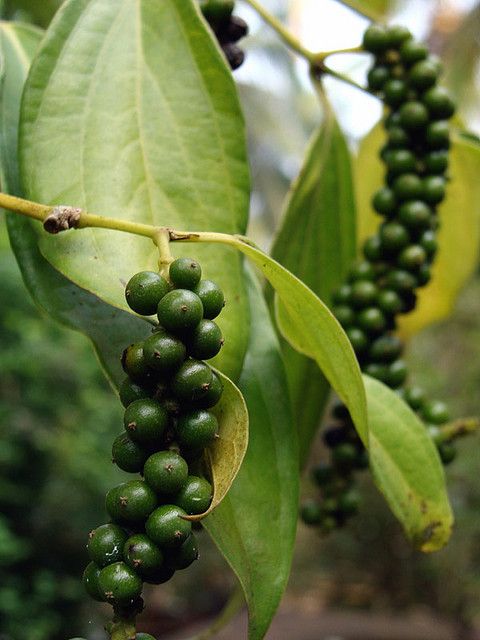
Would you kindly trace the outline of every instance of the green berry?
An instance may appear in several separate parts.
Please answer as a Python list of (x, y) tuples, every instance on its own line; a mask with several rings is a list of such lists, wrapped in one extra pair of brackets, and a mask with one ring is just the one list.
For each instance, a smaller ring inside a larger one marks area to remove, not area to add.
[(199, 360), (206, 360), (212, 358), (218, 354), (223, 344), (223, 338), (222, 333), (218, 325), (213, 320), (204, 319), (199, 322), (189, 337), (188, 346), (190, 356)]
[(353, 265), (349, 272), (348, 276), (350, 281), (354, 282), (358, 280), (373, 280), (375, 277), (375, 271), (372, 264), (368, 261), (359, 261)]
[(126, 523), (139, 523), (144, 521), (155, 508), (157, 504), (157, 498), (154, 491), (143, 480), (132, 480), (111, 489), (106, 496), (106, 509), (112, 519), (117, 522)]
[(139, 342), (131, 345), (124, 350), (122, 356), (121, 361), (123, 369), (128, 376), (135, 382), (142, 384), (149, 380), (150, 372), (145, 360), (143, 353), (143, 342)]
[(144, 449), (134, 441), (132, 441), (126, 433), (121, 433), (114, 441), (112, 447), (112, 460), (121, 470), (131, 473), (137, 473), (141, 471), (148, 455)]
[(225, 299), (222, 290), (213, 282), (209, 280), (201, 280), (195, 288), (194, 291), (201, 301), (203, 306), (203, 317), (207, 319), (213, 319), (219, 315), (225, 304)]
[(369, 352), (369, 357), (376, 362), (390, 362), (396, 359), (401, 354), (403, 346), (401, 341), (397, 336), (390, 334), (378, 338), (371, 344)]
[(403, 306), (402, 300), (396, 291), (386, 289), (379, 292), (377, 299), (377, 303), (380, 309), (387, 315), (394, 315), (398, 314), (402, 310)]
[(204, 410), (196, 410), (184, 414), (179, 417), (176, 427), (176, 437), (180, 445), (189, 449), (200, 449), (209, 445), (214, 440), (219, 428), (217, 419), (211, 412)]
[(127, 284), (125, 292), (126, 300), (131, 309), (140, 314), (149, 316), (155, 314), (157, 309), (158, 303), (169, 290), (169, 286), (166, 280), (159, 274), (154, 272), (144, 271), (134, 275)]
[(370, 362), (364, 366), (363, 370), (365, 374), (382, 382), (386, 383), (387, 379), (388, 369), (386, 365), (381, 363)]
[(209, 391), (213, 376), (211, 368), (206, 364), (200, 361), (192, 359), (188, 359), (180, 368), (172, 379), (172, 391), (179, 400), (187, 402), (194, 402), (203, 398)]
[(431, 220), (432, 211), (428, 205), (421, 200), (412, 200), (402, 204), (399, 209), (398, 213), (398, 217), (401, 223), (410, 230), (414, 230), (414, 231), (428, 228), (430, 224)]
[(102, 569), (99, 575), (98, 580), (100, 591), (106, 600), (110, 602), (122, 603), (126, 603), (141, 595), (142, 589), (142, 580), (128, 565), (123, 562), (117, 562)]
[(370, 305), (375, 302), (378, 291), (377, 286), (372, 282), (368, 280), (358, 280), (352, 284), (352, 293), (351, 297), (352, 305), (357, 308), (362, 308)]
[(193, 532), (182, 545), (177, 549), (175, 549), (170, 552), (169, 563), (175, 570), (183, 570), (189, 567), (192, 563), (198, 559), (199, 555), (197, 542)]
[(436, 87), (431, 88), (423, 94), (422, 101), (427, 108), (431, 117), (436, 120), (440, 119), (443, 120), (449, 119), (455, 112), (455, 106), (447, 91), (442, 87)]
[(82, 580), (85, 590), (92, 599), (99, 601), (104, 601), (104, 596), (100, 588), (98, 580), (101, 569), (94, 562), (90, 562), (85, 569)]
[(174, 286), (179, 289), (194, 289), (199, 282), (200, 281), (202, 272), (200, 264), (196, 261), (189, 258), (178, 258), (172, 262), (169, 268), (169, 277)]
[(148, 576), (144, 576), (143, 579), (145, 583), (156, 585), (164, 584), (172, 578), (176, 570), (168, 564), (164, 564), (164, 565), (155, 571), (148, 574)]
[(445, 423), (450, 420), (450, 413), (447, 406), (444, 402), (438, 401), (428, 401), (423, 405), (422, 412), (422, 416), (426, 422), (437, 425)]
[(401, 123), (403, 127), (409, 131), (416, 131), (426, 126), (429, 121), (429, 115), (427, 110), (423, 103), (416, 101), (409, 101), (402, 105), (400, 112)]
[(363, 37), (363, 49), (372, 53), (380, 53), (384, 51), (388, 48), (388, 38), (386, 29), (382, 25), (376, 24), (371, 24), (366, 30)]
[(186, 347), (180, 340), (164, 331), (159, 331), (150, 336), (144, 343), (143, 349), (145, 361), (150, 368), (163, 374), (166, 374), (173, 371), (179, 367), (185, 359), (186, 355)]
[(418, 282), (418, 286), (420, 287), (424, 286), (430, 282), (432, 276), (431, 271), (430, 265), (426, 264), (421, 265), (421, 266), (415, 274)]
[[(385, 162), (392, 176), (402, 175), (400, 174), (414, 172), (416, 168), (416, 159), (414, 154), (410, 151), (406, 149), (396, 149), (391, 151)], [(410, 103), (406, 103), (405, 107)]]
[(386, 281), (387, 287), (401, 294), (413, 291), (417, 285), (417, 280), (414, 275), (407, 271), (398, 269), (392, 269), (387, 276)]
[(444, 198), (446, 189), (445, 184), (445, 180), (442, 176), (431, 175), (433, 176), (428, 176), (423, 179), (423, 197), (426, 202), (434, 205), (440, 203)]
[(365, 352), (368, 348), (368, 339), (364, 331), (357, 327), (350, 327), (346, 330), (346, 334), (356, 354), (359, 355)]
[(164, 505), (159, 507), (149, 516), (145, 526), (147, 535), (162, 549), (180, 547), (190, 535), (192, 526), (190, 521), (184, 519), (183, 516), (187, 515), (185, 511), (179, 507), (174, 505)]
[(330, 465), (323, 463), (319, 463), (313, 468), (312, 473), (312, 477), (315, 483), (320, 487), (321, 487), (327, 484), (332, 480), (333, 476), (333, 469)]
[(351, 286), (347, 284), (344, 284), (334, 291), (332, 295), (332, 300), (334, 304), (349, 304), (350, 300), (351, 292)]
[(324, 515), (324, 512), (320, 505), (315, 501), (311, 499), (304, 502), (301, 509), (300, 515), (304, 523), (308, 525), (316, 525), (320, 523)]
[(363, 246), (363, 253), (365, 257), (368, 261), (377, 262), (382, 256), (382, 247), (380, 237), (377, 235), (373, 235), (366, 239)]
[(173, 333), (182, 333), (189, 332), (195, 328), (203, 317), (203, 306), (201, 300), (194, 292), (187, 289), (177, 289), (168, 293), (163, 297), (158, 306), (158, 318), (161, 325)]
[(346, 305), (338, 305), (334, 307), (333, 306), (332, 311), (339, 323), (345, 328), (350, 326), (354, 323), (355, 319), (355, 313), (351, 307)]
[(381, 90), (384, 84), (390, 77), (390, 73), (387, 67), (380, 65), (372, 68), (368, 73), (367, 79), (368, 81), (368, 85), (371, 90)]
[(437, 175), (441, 175), (445, 173), (448, 168), (448, 159), (449, 161), (448, 151), (444, 149), (440, 150), (432, 151), (426, 154), (423, 159), (424, 164), (426, 169), (428, 173)]
[(422, 197), (423, 191), (423, 186), (422, 181), (417, 174), (411, 173), (406, 173), (401, 175), (394, 180), (392, 188), (398, 201), (414, 200)]
[(404, 226), (396, 222), (391, 222), (383, 225), (380, 229), (380, 236), (383, 250), (388, 254), (397, 253), (410, 243), (410, 234)]
[(387, 36), (388, 46), (392, 48), (397, 48), (401, 46), (406, 40), (410, 40), (412, 37), (412, 35), (408, 28), (401, 25), (389, 25), (387, 28)]
[(201, 398), (196, 400), (194, 404), (197, 408), (206, 409), (214, 407), (219, 401), (223, 392), (223, 384), (219, 377), (216, 373), (212, 371), (212, 380), (209, 388), (207, 392)]
[(200, 0), (200, 8), (205, 18), (211, 26), (213, 30), (217, 30), (228, 23), (234, 8), (234, 0)]
[(392, 111), (386, 118), (384, 122), (385, 129), (389, 130), (388, 129), (393, 126), (399, 126), (400, 124), (400, 116), (398, 112), (399, 111)]
[(416, 63), (411, 67), (409, 75), (409, 82), (411, 86), (418, 90), (423, 91), (428, 89), (436, 83), (438, 75), (438, 65), (428, 59), (423, 60)]
[(110, 564), (122, 560), (123, 546), (128, 536), (122, 528), (114, 524), (105, 524), (90, 532), (87, 548), (90, 559), (101, 568)]
[(420, 410), (423, 406), (425, 401), (425, 392), (420, 387), (416, 386), (414, 387), (407, 387), (404, 392), (406, 401), (413, 410), (416, 411)]
[(359, 325), (366, 333), (371, 334), (379, 333), (385, 329), (386, 325), (386, 320), (382, 311), (377, 307), (369, 307), (362, 310), (358, 315), (357, 320)]
[(407, 376), (407, 367), (405, 362), (401, 359), (397, 359), (388, 366), (387, 371), (387, 377), (386, 382), (390, 387), (395, 389), (403, 385)]
[(351, 469), (354, 465), (357, 457), (357, 448), (352, 444), (347, 442), (337, 445), (332, 451), (332, 460), (335, 466), (343, 470)]
[(185, 460), (177, 452), (168, 450), (155, 453), (149, 457), (144, 466), (144, 478), (148, 485), (157, 492), (163, 495), (171, 495), (177, 493), (186, 481), (188, 476), (188, 466)]
[(395, 213), (397, 206), (397, 201), (394, 192), (390, 188), (386, 187), (381, 187), (374, 195), (372, 201), (372, 205), (375, 211), (383, 215), (391, 215)]
[(416, 271), (424, 264), (427, 259), (427, 255), (424, 248), (420, 245), (410, 245), (403, 249), (398, 258), (398, 265), (403, 269), (410, 271)]
[(384, 97), (385, 103), (394, 108), (399, 106), (406, 99), (407, 95), (407, 84), (402, 80), (393, 78), (386, 81), (383, 87)]
[(189, 476), (187, 480), (181, 489), (175, 497), (174, 502), (188, 514), (191, 515), (204, 513), (209, 507), (211, 503), (213, 494), (211, 485), (206, 479), (195, 476)]
[(162, 566), (164, 559), (162, 552), (145, 534), (135, 534), (126, 540), (123, 550), (124, 560), (136, 573), (142, 577), (151, 573), (157, 570)]
[(425, 133), (425, 139), (429, 149), (436, 150), (448, 149), (450, 145), (450, 129), (448, 121), (444, 120), (438, 120), (430, 123), (428, 126)]
[(405, 41), (400, 48), (400, 55), (403, 62), (409, 65), (411, 65), (418, 61), (423, 60), (428, 57), (428, 50), (427, 46), (412, 39), (408, 39), (410, 40)]
[(399, 126), (393, 126), (388, 129), (388, 148), (393, 149), (403, 148), (407, 147), (410, 141), (410, 137), (403, 127)]
[(442, 442), (437, 445), (439, 454), (443, 464), (446, 465), (450, 464), (455, 458), (457, 453), (455, 448), (453, 444), (449, 442)]
[(120, 400), (125, 408), (130, 404), (136, 400), (147, 398), (151, 395), (150, 390), (138, 384), (127, 377), (123, 381), (120, 386), (119, 391)]
[(419, 239), (419, 243), (424, 249), (428, 257), (430, 258), (435, 255), (436, 251), (437, 251), (438, 245), (435, 232), (431, 230), (425, 230), (421, 235)]
[(165, 408), (156, 400), (149, 398), (135, 401), (129, 405), (125, 411), (124, 418), (124, 426), (131, 439), (140, 444), (152, 445), (159, 442), (163, 435), (168, 425), (168, 414)]
[(358, 492), (354, 490), (350, 490), (341, 494), (338, 499), (338, 510), (342, 512), (342, 514), (347, 515), (351, 515), (355, 514), (358, 510), (360, 503), (360, 496)]

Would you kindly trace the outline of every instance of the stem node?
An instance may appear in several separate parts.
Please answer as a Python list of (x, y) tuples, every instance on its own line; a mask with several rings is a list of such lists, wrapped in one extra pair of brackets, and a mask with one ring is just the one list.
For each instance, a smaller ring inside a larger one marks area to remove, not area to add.
[(48, 233), (57, 234), (68, 229), (76, 228), (79, 224), (82, 212), (80, 208), (62, 205), (59, 205), (54, 207), (49, 215), (45, 219), (43, 223), (44, 228)]

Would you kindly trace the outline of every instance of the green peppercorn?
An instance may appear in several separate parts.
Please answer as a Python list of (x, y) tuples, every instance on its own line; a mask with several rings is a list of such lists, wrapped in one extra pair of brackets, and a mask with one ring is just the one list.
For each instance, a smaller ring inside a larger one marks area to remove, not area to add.
[(396, 222), (390, 222), (381, 226), (380, 231), (380, 235), (383, 251), (388, 254), (396, 254), (410, 243), (410, 235), (405, 226)]
[(327, 484), (332, 480), (333, 476), (333, 468), (329, 465), (325, 463), (318, 463), (312, 470), (312, 477), (315, 483), (320, 487), (321, 487)]
[(218, 354), (223, 344), (223, 338), (222, 333), (218, 325), (213, 320), (202, 319), (192, 332), (188, 340), (188, 347), (190, 356), (199, 360), (206, 360), (212, 358)]
[(373, 235), (366, 239), (363, 246), (363, 253), (365, 257), (368, 261), (374, 262), (378, 261), (382, 257), (381, 246), (381, 241), (379, 235)]
[(200, 399), (196, 399), (194, 403), (193, 403), (195, 407), (203, 409), (213, 408), (219, 401), (223, 392), (223, 384), (220, 379), (216, 373), (212, 371), (212, 380), (209, 387), (207, 391)]
[(445, 184), (445, 180), (442, 176), (433, 175), (431, 176), (426, 176), (423, 180), (423, 198), (427, 203), (435, 205), (441, 202), (444, 198), (446, 189)]
[(410, 200), (412, 201), (404, 202), (400, 207), (398, 213), (398, 217), (401, 223), (405, 225), (408, 229), (413, 231), (425, 229), (429, 227), (431, 222), (432, 210), (426, 203), (421, 200)]
[(415, 101), (409, 101), (402, 105), (400, 109), (401, 125), (408, 131), (416, 131), (426, 126), (429, 121), (429, 116), (427, 108), (421, 102)]
[(142, 580), (125, 562), (117, 562), (102, 569), (99, 574), (98, 581), (100, 591), (106, 600), (110, 602), (122, 603), (126, 603), (140, 595), (142, 590)]
[(437, 119), (445, 120), (450, 118), (455, 113), (455, 106), (447, 91), (442, 87), (435, 86), (431, 88), (423, 94), (422, 101), (427, 108), (432, 119)]
[(380, 309), (387, 315), (394, 315), (399, 313), (402, 309), (403, 305), (402, 300), (396, 291), (386, 289), (379, 292), (377, 299), (377, 303)]
[(189, 402), (193, 402), (201, 400), (208, 392), (213, 380), (213, 373), (211, 368), (203, 362), (193, 359), (188, 359), (179, 369), (173, 378), (171, 384), (172, 390), (175, 395), (180, 401)]
[(334, 304), (349, 304), (350, 300), (351, 292), (351, 286), (347, 284), (344, 284), (334, 291), (332, 295), (332, 300)]
[(124, 471), (132, 473), (137, 473), (141, 471), (148, 456), (148, 453), (136, 442), (130, 439), (127, 433), (124, 432), (115, 439), (112, 446), (112, 460), (118, 467)]
[(304, 502), (301, 509), (301, 517), (305, 524), (312, 525), (316, 525), (320, 523), (323, 517), (324, 513), (321, 507), (315, 500), (309, 500)]
[(129, 537), (126, 541), (122, 550), (125, 561), (136, 573), (142, 577), (156, 571), (163, 565), (164, 559), (162, 552), (150, 539), (146, 534), (136, 534)]
[(427, 90), (436, 83), (438, 75), (438, 68), (437, 64), (431, 61), (427, 57), (427, 59), (416, 63), (411, 67), (409, 75), (409, 82), (412, 87), (421, 91)]
[(180, 445), (189, 449), (198, 449), (206, 447), (215, 439), (219, 426), (216, 417), (208, 411), (204, 410), (198, 410), (185, 413), (180, 416), (177, 422), (176, 429), (176, 436)]
[(396, 178), (392, 186), (393, 190), (398, 201), (412, 200), (420, 198), (423, 193), (423, 188), (422, 181), (417, 174), (406, 173)]
[[(415, 171), (416, 167), (416, 159), (414, 154), (410, 151), (406, 149), (393, 149), (385, 161), (388, 169), (391, 175), (394, 176), (400, 175), (404, 173), (410, 173)], [(411, 103), (405, 103), (404, 107), (409, 105)]]
[(193, 562), (197, 560), (199, 556), (198, 547), (194, 534), (192, 533), (187, 539), (179, 548), (171, 550), (169, 560), (169, 564), (173, 566), (177, 570), (183, 570), (189, 567)]
[(356, 354), (359, 355), (365, 352), (368, 348), (368, 339), (364, 331), (357, 327), (350, 327), (346, 329), (346, 334)]
[(163, 297), (158, 306), (158, 317), (160, 324), (173, 333), (187, 333), (194, 329), (203, 317), (203, 306), (201, 300), (194, 292), (187, 289), (177, 289), (168, 293)]
[(403, 346), (401, 340), (396, 336), (392, 334), (388, 334), (380, 337), (373, 341), (369, 350), (369, 357), (376, 362), (390, 362), (396, 359), (401, 354)]
[(386, 27), (388, 47), (391, 48), (399, 48), (406, 40), (410, 40), (412, 37), (412, 35), (408, 28), (401, 25), (390, 25)]
[(159, 302), (162, 298), (169, 290), (169, 286), (166, 280), (159, 274), (154, 272), (144, 271), (134, 275), (127, 284), (125, 292), (126, 300), (131, 309), (140, 314), (149, 316), (155, 314)]
[(372, 205), (375, 211), (381, 214), (389, 216), (395, 213), (397, 206), (397, 201), (393, 190), (387, 187), (381, 187), (374, 195), (372, 201)]
[(450, 413), (447, 406), (444, 402), (438, 401), (429, 401), (424, 403), (422, 410), (422, 416), (426, 422), (437, 425), (445, 423), (450, 420)]
[(147, 398), (132, 402), (125, 411), (124, 418), (124, 426), (131, 439), (140, 444), (150, 445), (158, 443), (168, 425), (168, 414), (165, 408), (158, 401)]
[(384, 98), (385, 103), (392, 107), (392, 108), (397, 107), (404, 102), (407, 96), (407, 84), (402, 79), (391, 78), (386, 81), (383, 86)]
[(162, 549), (179, 547), (184, 543), (191, 533), (191, 522), (182, 517), (187, 515), (185, 511), (179, 507), (174, 505), (163, 505), (154, 510), (148, 518), (145, 526), (147, 535), (154, 542)]
[(105, 599), (104, 595), (101, 590), (98, 580), (101, 569), (94, 562), (90, 562), (85, 569), (82, 579), (83, 585), (85, 589), (89, 596), (95, 600), (100, 601), (104, 601)]
[(354, 264), (351, 268), (348, 275), (350, 281), (354, 282), (358, 280), (373, 280), (375, 277), (375, 272), (372, 264), (368, 261), (361, 261)]
[[(143, 575), (143, 581), (149, 584), (158, 585), (163, 584), (167, 582), (172, 578), (175, 573), (175, 569), (168, 564), (164, 564), (163, 566), (147, 575)], [(169, 549), (169, 553), (172, 551)]]
[(421, 235), (419, 239), (419, 243), (424, 249), (428, 257), (430, 258), (435, 255), (437, 250), (438, 246), (436, 235), (434, 231), (430, 230), (425, 230)]
[(352, 468), (354, 466), (357, 456), (357, 451), (356, 446), (348, 442), (340, 444), (333, 449), (332, 450), (332, 460), (335, 466), (340, 470), (345, 471)]
[(415, 275), (417, 279), (418, 285), (420, 287), (424, 286), (430, 282), (431, 278), (431, 270), (430, 265), (425, 263), (418, 270)]
[(122, 558), (123, 546), (128, 537), (126, 533), (122, 528), (115, 524), (105, 524), (90, 532), (87, 548), (90, 559), (100, 568), (121, 560)]
[(151, 336), (144, 342), (143, 349), (144, 357), (147, 364), (150, 368), (162, 374), (167, 374), (178, 368), (186, 358), (186, 348), (182, 341), (164, 331), (158, 331)]
[(412, 39), (409, 39), (402, 44), (400, 48), (400, 55), (403, 62), (409, 65), (411, 65), (418, 61), (423, 60), (428, 57), (428, 48), (424, 44), (419, 42)]
[(448, 442), (440, 442), (437, 446), (440, 457), (444, 465), (448, 465), (455, 459), (457, 451), (452, 443)]
[(143, 342), (139, 342), (131, 345), (124, 350), (122, 356), (121, 361), (123, 369), (132, 381), (136, 382), (141, 386), (143, 386), (150, 381), (151, 376), (150, 371), (144, 357), (143, 350)]
[(382, 25), (376, 24), (371, 24), (364, 33), (363, 38), (363, 49), (372, 53), (380, 53), (384, 51), (388, 48), (388, 37), (386, 29)]
[(188, 474), (188, 465), (182, 456), (174, 451), (167, 450), (154, 453), (146, 460), (144, 468), (144, 478), (148, 485), (158, 493), (165, 495), (172, 495), (178, 492), (187, 480)]
[(387, 276), (386, 281), (387, 287), (401, 294), (410, 292), (414, 290), (418, 283), (414, 275), (407, 271), (398, 269), (392, 269)]
[(368, 334), (374, 334), (382, 332), (386, 326), (386, 320), (382, 311), (377, 307), (367, 307), (359, 312), (357, 319), (359, 326)]
[(351, 515), (355, 514), (358, 510), (360, 503), (360, 496), (358, 492), (354, 490), (349, 490), (341, 494), (338, 499), (338, 509), (345, 515)]
[(442, 150), (432, 151), (426, 154), (423, 159), (423, 162), (428, 173), (438, 175), (443, 175), (448, 168), (448, 151), (445, 149), (440, 149)]
[(115, 522), (126, 523), (140, 523), (144, 521), (155, 508), (157, 504), (157, 499), (153, 490), (143, 480), (131, 480), (111, 489), (107, 494), (105, 505), (108, 513)]
[(408, 146), (410, 142), (410, 136), (404, 128), (400, 126), (393, 126), (388, 129), (388, 147), (391, 149), (395, 149), (404, 148)]
[(425, 263), (427, 256), (425, 249), (420, 245), (412, 244), (403, 249), (398, 258), (398, 265), (403, 269), (410, 271), (417, 271)]
[(209, 280), (201, 280), (194, 289), (194, 293), (200, 298), (203, 306), (203, 317), (211, 320), (217, 317), (220, 313), (225, 305), (225, 300), (223, 292), (217, 284)]
[(372, 282), (368, 280), (357, 280), (352, 285), (352, 290), (351, 299), (352, 305), (356, 308), (362, 308), (370, 305), (375, 302), (378, 291), (377, 286)]
[(345, 328), (350, 326), (354, 323), (355, 319), (355, 313), (351, 307), (346, 305), (338, 305), (332, 308), (332, 312), (335, 316), (339, 323)]
[(450, 145), (450, 129), (448, 121), (444, 120), (436, 120), (438, 121), (431, 122), (426, 129), (425, 138), (427, 145), (429, 149), (436, 150), (448, 149)]
[(402, 386), (406, 379), (407, 375), (407, 367), (405, 361), (398, 359), (388, 365), (386, 382), (390, 387), (395, 389)]
[(372, 68), (368, 73), (367, 79), (368, 81), (368, 85), (371, 90), (381, 90), (385, 82), (389, 79), (390, 75), (388, 68), (382, 65), (379, 65)]
[(412, 387), (407, 387), (405, 390), (405, 400), (414, 411), (418, 411), (423, 407), (425, 400), (425, 394), (424, 390), (417, 386)]
[(375, 362), (371, 362), (367, 364), (363, 367), (364, 373), (382, 382), (386, 383), (387, 381), (388, 370), (387, 365), (381, 363)]
[(211, 484), (204, 478), (191, 475), (189, 477), (175, 497), (174, 502), (185, 511), (188, 515), (200, 514), (204, 513), (210, 506), (212, 499), (213, 493)]
[(196, 261), (190, 258), (178, 258), (171, 263), (169, 269), (169, 277), (174, 286), (179, 289), (194, 289), (200, 281), (202, 272), (200, 264)]
[(151, 395), (151, 390), (140, 385), (133, 381), (128, 377), (123, 380), (120, 386), (119, 391), (120, 400), (125, 408), (132, 402), (136, 400), (147, 398)]

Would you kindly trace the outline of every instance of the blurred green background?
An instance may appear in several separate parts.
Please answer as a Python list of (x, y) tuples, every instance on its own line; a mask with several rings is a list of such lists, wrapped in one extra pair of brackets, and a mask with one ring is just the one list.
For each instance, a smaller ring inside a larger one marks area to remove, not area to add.
[[(101, 628), (108, 610), (86, 599), (79, 580), (86, 560), (85, 542), (88, 531), (104, 521), (103, 495), (121, 476), (110, 461), (110, 443), (121, 429), (121, 406), (104, 378), (87, 340), (41, 315), (29, 298), (9, 247), (3, 217), (0, 221), (0, 572), (0, 639), (5, 640), (61, 640), (82, 634), (92, 640), (103, 638)], [(361, 514), (348, 528), (325, 540), (300, 525), (294, 570), (281, 614), (296, 625), (293, 633), (275, 626), (269, 638), (334, 639), (322, 622), (339, 610), (341, 620), (353, 615), (352, 631), (338, 631), (334, 638), (397, 638), (385, 615), (425, 623), (422, 638), (440, 640), (435, 621), (440, 620), (452, 640), (474, 640), (480, 623), (480, 536), (479, 435), (460, 442), (458, 459), (447, 472), (457, 523), (449, 548), (431, 557), (413, 552), (367, 478), (362, 481), (366, 501)], [(247, 116), (254, 182), (251, 234), (266, 248), (280, 219), (283, 198), (299, 167), (308, 136), (320, 117), (316, 100), (308, 86), (306, 69), (286, 52), (271, 33), (239, 2), (237, 11), (251, 23), (251, 35), (245, 42), (247, 61), (236, 77)], [(434, 396), (449, 401), (454, 416), (479, 414), (480, 362), (480, 277), (475, 277), (465, 289), (451, 318), (416, 337), (408, 349), (413, 378)], [(478, 109), (480, 28), (480, 5), (470, 0), (444, 1), (406, 0), (389, 4), (393, 15), (426, 40), (446, 61), (447, 80), (459, 103), (461, 114), (470, 129), (479, 132), (480, 113)], [(223, 605), (235, 581), (205, 535), (202, 539), (202, 557), (197, 566), (151, 594), (142, 627), (161, 638), (208, 621)], [(265, 0), (265, 5), (288, 21), (310, 47), (324, 49), (358, 44), (366, 21), (331, 0)], [(330, 82), (330, 95), (353, 148), (380, 115), (377, 103), (353, 90)], [(46, 26), (59, 1), (5, 0), (0, 3), (3, 18), (28, 20)], [(346, 59), (339, 68), (362, 80), (366, 69), (362, 61)], [(228, 630), (224, 638), (236, 639), (240, 623)], [(366, 631), (366, 619), (377, 620), (377, 630)], [(311, 456), (313, 460), (322, 454), (320, 441)], [(312, 489), (305, 477), (305, 494)]]

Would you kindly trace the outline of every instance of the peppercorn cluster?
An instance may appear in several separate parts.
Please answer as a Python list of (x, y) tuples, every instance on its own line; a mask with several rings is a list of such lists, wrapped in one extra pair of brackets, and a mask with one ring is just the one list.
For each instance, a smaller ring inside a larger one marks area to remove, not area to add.
[[(385, 104), (389, 112), (384, 121), (387, 140), (380, 153), (385, 166), (385, 184), (373, 195), (372, 206), (382, 219), (377, 233), (366, 240), (363, 246), (363, 260), (352, 266), (346, 283), (333, 293), (333, 311), (349, 338), (363, 371), (397, 391), (424, 420), (445, 465), (456, 456), (453, 444), (442, 439), (439, 426), (449, 420), (448, 410), (443, 402), (427, 401), (422, 390), (417, 387), (405, 387), (407, 368), (402, 356), (403, 344), (395, 333), (398, 316), (412, 311), (416, 305), (416, 290), (431, 280), (431, 266), (437, 250), (436, 234), (439, 224), (437, 208), (445, 196), (450, 146), (449, 121), (454, 112), (454, 104), (446, 91), (437, 84), (442, 67), (424, 44), (414, 40), (409, 30), (401, 26), (385, 26), (373, 24), (365, 31), (362, 48), (374, 55), (374, 63), (368, 74), (368, 86)], [(324, 433), (323, 438), (332, 460), (313, 469), (312, 477), (320, 490), (320, 501), (312, 500), (304, 504), (302, 514), (304, 521), (327, 532), (341, 525), (358, 510), (359, 496), (353, 487), (354, 471), (368, 466), (367, 454), (354, 428), (347, 407), (337, 403), (332, 412), (333, 423)]]
[(232, 70), (235, 70), (241, 66), (245, 59), (245, 52), (237, 45), (238, 41), (245, 37), (248, 33), (248, 25), (244, 20), (237, 16), (233, 16), (234, 4), (234, 0), (202, 0), (201, 5), (202, 13), (212, 29)]
[(221, 379), (205, 361), (215, 356), (221, 349), (223, 342), (221, 330), (214, 321), (224, 306), (224, 292), (213, 282), (202, 278), (199, 262), (181, 257), (170, 264), (168, 280), (157, 273), (144, 271), (133, 276), (126, 286), (126, 300), (132, 310), (144, 316), (158, 315), (158, 324), (144, 341), (130, 345), (123, 353), (122, 365), (127, 376), (120, 388), (120, 399), (125, 408), (124, 430), (115, 440), (112, 447), (113, 462), (126, 473), (140, 473), (142, 477), (127, 481), (112, 489), (106, 494), (106, 509), (112, 521), (90, 532), (87, 548), (90, 561), (82, 577), (86, 590), (93, 599), (110, 602), (117, 612), (130, 614), (140, 611), (144, 605), (141, 596), (143, 583), (158, 584), (168, 581), (176, 571), (187, 568), (199, 555), (191, 521), (184, 516), (204, 513), (212, 500), (212, 486), (201, 474), (203, 451), (217, 437), (219, 425), (211, 410), (220, 400), (223, 390)]

